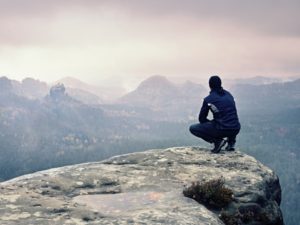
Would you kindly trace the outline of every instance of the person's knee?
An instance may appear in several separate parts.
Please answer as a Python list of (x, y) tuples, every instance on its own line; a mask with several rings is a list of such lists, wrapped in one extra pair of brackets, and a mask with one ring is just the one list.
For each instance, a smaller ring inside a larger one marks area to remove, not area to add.
[(190, 132), (192, 132), (194, 125), (190, 125), (189, 128)]
[(189, 128), (190, 133), (195, 134), (195, 125), (191, 125)]
[(201, 134), (202, 129), (201, 124), (192, 124), (189, 128), (190, 132), (193, 134), (199, 133), (200, 132)]
[(192, 134), (198, 137), (203, 138), (201, 137), (205, 136), (205, 133), (201, 125), (202, 124), (194, 124), (190, 126), (189, 129)]

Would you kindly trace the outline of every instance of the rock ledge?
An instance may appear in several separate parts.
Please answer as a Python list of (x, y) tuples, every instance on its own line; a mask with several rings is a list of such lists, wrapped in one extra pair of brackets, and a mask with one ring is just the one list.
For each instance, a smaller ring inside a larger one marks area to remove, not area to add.
[(209, 150), (196, 147), (180, 147), (161, 150), (154, 150), (117, 156), (101, 162), (80, 164), (72, 166), (57, 168), (23, 176), (0, 184), (0, 225), (50, 224), (52, 225), (71, 224), (196, 224), (219, 225), (224, 224), (219, 218), (220, 211), (210, 211), (200, 204), (182, 195), (183, 186), (195, 181), (206, 181), (223, 176), (227, 187), (234, 191), (234, 201), (222, 211), (231, 214), (237, 211), (245, 212), (254, 209), (255, 213), (263, 213), (265, 221), (260, 221), (253, 217), (247, 224), (260, 224), (279, 225), (283, 224), (282, 214), (279, 207), (281, 199), (281, 191), (278, 178), (274, 172), (251, 157), (240, 152), (228, 152), (220, 154), (211, 154)]

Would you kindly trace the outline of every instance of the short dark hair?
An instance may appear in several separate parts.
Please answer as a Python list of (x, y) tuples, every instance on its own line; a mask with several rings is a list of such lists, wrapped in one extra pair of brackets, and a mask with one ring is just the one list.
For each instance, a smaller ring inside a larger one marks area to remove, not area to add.
[(216, 76), (211, 76), (209, 80), (209, 87), (212, 89), (220, 89), (222, 86), (222, 82), (220, 77), (215, 75)]

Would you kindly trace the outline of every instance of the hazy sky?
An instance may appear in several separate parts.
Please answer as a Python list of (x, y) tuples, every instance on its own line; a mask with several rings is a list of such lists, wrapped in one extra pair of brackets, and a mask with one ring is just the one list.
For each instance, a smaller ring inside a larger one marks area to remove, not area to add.
[(65, 76), (72, 76), (91, 83), (102, 85), (124, 84), (129, 87), (145, 78), (155, 74), (160, 74), (175, 79), (190, 79), (196, 81), (213, 74), (219, 74), (223, 77), (275, 76), (286, 77), (300, 75), (300, 0), (253, 0), (249, 1), (233, 0), (78, 0), (0, 0), (0, 75), (5, 75), (11, 78), (18, 79), (29, 76), (46, 81), (53, 81)]

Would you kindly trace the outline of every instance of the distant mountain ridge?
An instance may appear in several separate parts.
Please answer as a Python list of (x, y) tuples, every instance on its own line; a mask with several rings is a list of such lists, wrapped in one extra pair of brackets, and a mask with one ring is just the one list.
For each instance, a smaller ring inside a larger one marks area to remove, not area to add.
[[(59, 166), (104, 159), (110, 156), (141, 150), (174, 146), (204, 145), (202, 141), (190, 135), (188, 129), (189, 125), (197, 122), (197, 117), (202, 103), (202, 99), (210, 91), (205, 87), (188, 81), (179, 85), (175, 84), (164, 77), (159, 76), (144, 82), (133, 93), (132, 98), (140, 101), (135, 105), (132, 99), (127, 103), (92, 105), (82, 103), (67, 93), (68, 88), (52, 89), (52, 97), (49, 91), (41, 98), (33, 98), (34, 94), (29, 92), (38, 87), (45, 87), (44, 82), (28, 80), (24, 82), (11, 80), (6, 77), (0, 77), (0, 169), (0, 180), (8, 179), (22, 174)], [(299, 164), (300, 91), (300, 79), (287, 82), (281, 82), (262, 85), (240, 84), (230, 87), (225, 84), (224, 88), (229, 90), (236, 99), (238, 111), (242, 125), (242, 130), (238, 137), (238, 147), (259, 159), (271, 167), (276, 169), (282, 178), (284, 198), (283, 205), (284, 215), (291, 221), (299, 221), (300, 217), (296, 210), (290, 210), (299, 208), (299, 183), (296, 178), (300, 175)], [(151, 93), (156, 93), (156, 99), (152, 100)]]
[(141, 82), (139, 86), (133, 91), (120, 98), (119, 102), (121, 103), (125, 103), (133, 105), (135, 104), (147, 106), (157, 106), (166, 103), (166, 101), (171, 100), (171, 98), (176, 96), (178, 93), (178, 88), (171, 82), (165, 77), (161, 76), (153, 76)]
[[(245, 110), (256, 110), (258, 114), (263, 109), (267, 108), (270, 112), (273, 110), (286, 109), (291, 108), (300, 107), (300, 79), (297, 80), (285, 82), (266, 84), (259, 85), (243, 84), (238, 84), (234, 85), (231, 89), (237, 99), (239, 107)], [(278, 103), (280, 102), (284, 103), (284, 105)]]
[(149, 78), (145, 80), (133, 91), (127, 94), (119, 99), (118, 103), (130, 106), (141, 107), (145, 107), (150, 109), (159, 114), (160, 119), (165, 120), (175, 120), (181, 117), (186, 118), (191, 117), (197, 113), (199, 107), (194, 107), (200, 105), (203, 97), (206, 90), (201, 84), (197, 84), (189, 81), (184, 83), (185, 84), (177, 85), (175, 84), (163, 76), (156, 75)]
[(259, 85), (264, 85), (274, 83), (278, 83), (283, 82), (283, 80), (278, 78), (274, 78), (261, 76), (255, 76), (255, 77), (240, 79), (236, 79), (235, 82), (240, 84), (244, 84)]
[[(21, 81), (12, 80), (6, 77), (0, 77), (0, 87), (2, 93), (6, 92), (6, 94), (12, 94), (29, 99), (42, 99), (48, 94), (50, 90), (53, 85), (49, 85), (45, 82), (40, 81), (32, 78), (26, 78)], [(91, 105), (103, 104), (103, 101), (99, 97), (92, 93), (87, 91), (70, 87), (66, 87), (66, 93), (71, 97), (83, 103)], [(64, 82), (57, 82), (54, 84), (62, 83)]]
[(206, 89), (201, 84), (197, 84), (187, 80), (184, 84), (177, 85), (169, 80), (165, 76), (156, 75), (149, 78), (141, 82), (141, 84), (133, 91), (120, 98), (119, 102), (123, 103), (132, 104), (136, 104), (152, 106), (159, 106), (163, 107), (163, 106), (170, 103), (175, 100), (183, 100), (191, 92), (195, 93), (191, 96), (191, 98), (195, 95), (201, 95)]
[(80, 80), (72, 77), (65, 77), (53, 83), (55, 84), (59, 83), (63, 83), (69, 91), (66, 92), (71, 93), (73, 94), (71, 95), (77, 96), (81, 96), (82, 99), (90, 97), (90, 100), (98, 101), (99, 103), (110, 102), (119, 97), (125, 92), (123, 88), (119, 87), (103, 87), (92, 85), (91, 85)]
[(21, 82), (14, 80), (12, 80), (4, 76), (0, 78), (0, 84), (1, 90), (2, 92), (7, 91), (5, 92), (13, 93), (17, 95), (31, 99), (39, 99), (44, 97), (48, 93), (49, 89), (46, 82), (44, 82), (31, 78), (26, 78), (21, 81)]

